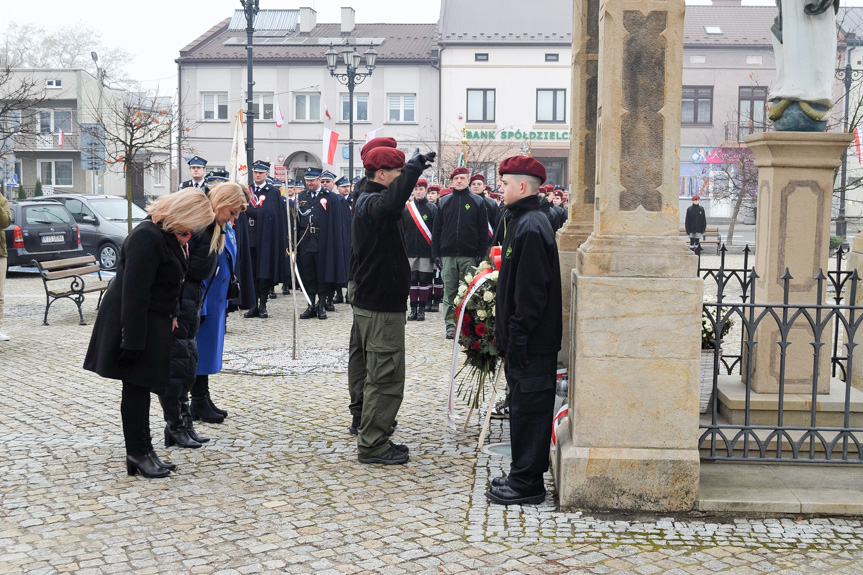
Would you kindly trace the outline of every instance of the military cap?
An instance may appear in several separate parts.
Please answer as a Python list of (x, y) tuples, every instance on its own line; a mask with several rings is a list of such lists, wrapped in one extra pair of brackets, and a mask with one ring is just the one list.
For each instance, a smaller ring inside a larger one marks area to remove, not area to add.
[(310, 167), (305, 170), (304, 179), (309, 180), (317, 179), (321, 177), (321, 170), (317, 168)]
[(329, 171), (325, 170), (321, 172), (321, 179), (324, 180), (334, 180), (336, 179), (335, 174)]
[(468, 175), (471, 173), (470, 172), (467, 168), (463, 166), (459, 166), (452, 171), (450, 175), (451, 179), (457, 175), (462, 175), (460, 174)]
[(415, 187), (428, 187), (428, 183), (426, 179), (421, 178), (419, 179), (418, 179), (416, 184)]
[(484, 184), (486, 181), (486, 177), (482, 174), (478, 173), (471, 176), (471, 177), (469, 181), (471, 183), (474, 181), (478, 180), (483, 182)]
[(190, 167), (193, 166), (199, 166), (206, 167), (208, 161), (198, 156), (194, 156), (187, 159), (187, 163)]
[(507, 158), (501, 162), (499, 168), (499, 173), (502, 175), (510, 174), (515, 175), (526, 175), (535, 177), (539, 179), (541, 183), (545, 182), (547, 176), (545, 166), (533, 157), (520, 155)]
[(350, 185), (350, 182), (347, 177), (342, 177), (335, 181), (336, 186), (340, 187)]
[(260, 172), (269, 172), (271, 164), (268, 162), (260, 160), (256, 160), (253, 164), (253, 171)]

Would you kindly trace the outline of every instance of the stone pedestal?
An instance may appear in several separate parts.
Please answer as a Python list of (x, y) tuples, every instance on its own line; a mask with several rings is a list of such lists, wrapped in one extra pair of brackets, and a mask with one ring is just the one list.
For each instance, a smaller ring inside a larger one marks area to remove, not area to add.
[[(863, 349), (860, 344), (863, 344), (863, 330), (858, 330), (855, 335), (854, 342), (856, 346), (850, 374), (852, 386), (858, 390), (863, 391), (863, 352), (855, 351)], [(855, 236), (851, 246), (851, 250), (848, 256), (849, 269), (856, 270), (861, 279), (863, 276), (863, 234)], [(863, 307), (863, 284), (858, 284), (856, 299), (852, 304)], [(846, 289), (846, 292), (850, 298), (849, 290)], [(858, 314), (855, 319), (859, 318)]]
[[(563, 304), (563, 315), (564, 327), (570, 322), (571, 274), (576, 264), (576, 250), (588, 237), (593, 230), (596, 150), (597, 97), (598, 47), (598, 12), (600, 0), (575, 0), (573, 8), (573, 37), (571, 99), (571, 139), (570, 200), (568, 221), (556, 234), (560, 258)], [(559, 360), (571, 366), (569, 355), (570, 336), (565, 328)]]
[[(755, 156), (755, 163), (759, 170), (758, 208), (757, 214), (755, 270), (760, 275), (755, 284), (755, 303), (783, 303), (785, 291), (785, 270), (794, 278), (789, 283), (788, 302), (815, 304), (819, 297), (817, 276), (820, 270), (828, 270), (829, 242), (834, 170), (839, 166), (841, 156), (854, 137), (848, 134), (805, 132), (768, 132), (747, 136), (745, 140)], [(752, 364), (751, 389), (758, 393), (779, 393), (779, 372), (783, 367), (779, 325), (771, 318), (766, 318), (756, 330)], [(784, 393), (811, 393), (813, 380), (813, 333), (805, 318), (799, 318), (790, 330), (784, 363)], [(818, 366), (818, 393), (828, 393), (830, 386), (830, 345), (821, 348)], [(829, 345), (829, 335), (825, 334), (821, 341)]]
[(697, 258), (678, 237), (679, 152), (684, 0), (604, 0), (599, 7), (598, 19), (600, 27), (597, 144), (594, 232), (576, 252), (576, 268), (572, 273), (569, 422), (562, 430), (552, 466), (562, 508), (675, 511), (694, 507), (700, 470), (697, 443), (700, 354), (699, 345), (703, 281), (697, 278)]

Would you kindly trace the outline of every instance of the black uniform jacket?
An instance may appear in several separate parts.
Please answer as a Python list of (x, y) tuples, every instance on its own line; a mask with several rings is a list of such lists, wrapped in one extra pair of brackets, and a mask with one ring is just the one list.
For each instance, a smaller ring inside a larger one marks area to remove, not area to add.
[[(408, 257), (431, 258), (431, 245), (426, 239), (409, 211), (409, 207), (405, 207), (402, 219), (406, 248)], [(437, 207), (425, 198), (421, 200), (414, 200), (408, 203), (413, 203), (430, 232), (433, 228), (434, 219), (437, 211)]]
[[(148, 218), (132, 230), (123, 243), (115, 277), (106, 291), (97, 316), (83, 367), (104, 377), (118, 379), (162, 393), (170, 377), (172, 330), (172, 317), (178, 313), (178, 302), (187, 268), (187, 259), (180, 244), (173, 233), (165, 232)], [(134, 362), (122, 365), (116, 363), (122, 349), (140, 351)]]
[(703, 234), (706, 230), (707, 224), (705, 211), (702, 206), (693, 204), (687, 210), (685, 217), (685, 229), (687, 234), (698, 233)]
[(502, 243), (502, 256), (497, 288), (496, 303), (495, 333), (499, 349), (506, 350), (511, 341), (516, 345), (526, 346), (528, 354), (547, 354), (556, 353), (561, 349), (562, 327), (562, 303), (560, 269), (557, 246), (552, 228), (546, 215), (540, 211), (538, 197), (532, 194), (507, 207), (513, 218), (508, 222), (505, 236)]
[(188, 267), (179, 302), (178, 327), (172, 332), (173, 338), (171, 360), (171, 383), (169, 396), (176, 397), (183, 387), (190, 388), (195, 378), (197, 369), (198, 350), (195, 338), (200, 326), (200, 313), (204, 292), (203, 282), (212, 276), (218, 263), (218, 254), (210, 251), (210, 245), (215, 229), (215, 222), (190, 239)]
[(287, 216), (286, 205), (282, 200), (279, 190), (266, 183), (257, 195), (260, 203), (257, 207), (249, 205), (246, 212), (248, 217), (250, 226), (249, 233), (252, 247), (256, 248), (256, 261), (252, 262), (254, 278), (268, 280), (275, 284), (281, 282), (286, 275), (284, 255), (286, 250), (287, 228)]
[[(195, 187), (193, 180), (190, 179), (181, 183), (180, 188), (181, 190), (190, 187)], [(209, 193), (209, 188), (206, 183), (202, 182), (202, 186), (199, 188), (206, 193)]]
[(352, 304), (363, 309), (385, 312), (405, 312), (410, 288), (410, 269), (401, 224), (404, 207), (422, 172), (421, 167), (409, 162), (401, 174), (387, 187), (368, 179), (360, 190), (354, 209), (351, 240), (351, 267), (355, 287)]
[(462, 190), (455, 190), (450, 194), (440, 199), (432, 233), (432, 257), (469, 257), (477, 259), (484, 258), (488, 251), (489, 239), (486, 211), (482, 198), (473, 194), (466, 188)]

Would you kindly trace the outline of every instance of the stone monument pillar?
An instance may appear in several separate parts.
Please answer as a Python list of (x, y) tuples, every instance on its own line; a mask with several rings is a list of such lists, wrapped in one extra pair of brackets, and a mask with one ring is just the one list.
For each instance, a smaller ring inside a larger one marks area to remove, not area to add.
[(670, 511), (691, 509), (696, 499), (699, 478), (698, 429), (699, 346), (703, 283), (697, 276), (697, 259), (678, 236), (678, 202), (684, 0), (602, 0), (598, 16), (600, 30), (596, 182), (594, 232), (577, 251), (577, 264), (572, 276), (572, 301), (569, 424), (563, 427), (553, 467), (561, 508)]
[[(828, 271), (828, 262), (834, 171), (840, 164), (842, 154), (854, 138), (850, 134), (814, 132), (767, 132), (746, 136), (745, 141), (754, 154), (759, 173), (755, 268), (759, 276), (755, 284), (755, 303), (782, 303), (784, 295), (784, 275), (787, 268), (793, 278), (789, 285), (789, 303), (816, 303), (819, 270)], [(766, 317), (756, 330), (753, 356), (751, 390), (757, 393), (774, 394), (779, 393), (779, 379), (781, 364), (780, 331), (775, 321)], [(785, 360), (784, 393), (812, 394), (814, 334), (804, 318), (799, 318), (790, 330)], [(818, 368), (818, 394), (827, 394), (830, 388), (830, 335), (824, 334)]]
[[(596, 152), (597, 92), (599, 32), (598, 16), (600, 0), (574, 0), (573, 13), (573, 47), (572, 51), (570, 195), (569, 216), (566, 223), (557, 233), (561, 272), (563, 307), (563, 325), (568, 327), (570, 320), (571, 280), (571, 270), (575, 268), (577, 248), (586, 241), (593, 229)], [(560, 359), (568, 366), (572, 365), (570, 354), (570, 333), (564, 329)]]

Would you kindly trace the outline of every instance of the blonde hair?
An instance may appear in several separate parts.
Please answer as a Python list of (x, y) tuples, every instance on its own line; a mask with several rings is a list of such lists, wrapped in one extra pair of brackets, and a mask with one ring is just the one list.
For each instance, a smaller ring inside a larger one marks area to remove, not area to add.
[(209, 200), (201, 190), (196, 188), (187, 188), (178, 192), (163, 196), (148, 205), (147, 211), (153, 222), (160, 226), (164, 231), (175, 232), (179, 230), (187, 230), (196, 231), (206, 227), (213, 222), (215, 216)]
[[(242, 185), (235, 182), (221, 182), (211, 189), (208, 195), (214, 214), (218, 212), (221, 208), (228, 207), (242, 211), (246, 211), (248, 204), (248, 197)], [(222, 233), (222, 227), (216, 223), (210, 246), (210, 253), (216, 252), (221, 253), (224, 248), (224, 236)]]

